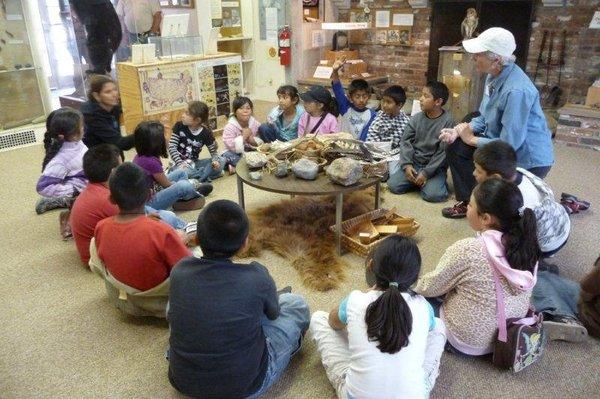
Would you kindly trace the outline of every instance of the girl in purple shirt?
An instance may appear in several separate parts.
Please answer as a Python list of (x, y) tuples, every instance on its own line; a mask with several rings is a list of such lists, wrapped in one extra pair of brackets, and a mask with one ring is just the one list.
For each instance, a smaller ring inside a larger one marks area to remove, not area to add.
[(305, 112), (300, 118), (298, 125), (298, 137), (302, 137), (308, 134), (329, 134), (339, 132), (339, 126), (337, 118), (338, 112), (337, 107), (337, 103), (328, 90), (321, 86), (312, 86), (307, 92), (300, 95), (304, 103)]

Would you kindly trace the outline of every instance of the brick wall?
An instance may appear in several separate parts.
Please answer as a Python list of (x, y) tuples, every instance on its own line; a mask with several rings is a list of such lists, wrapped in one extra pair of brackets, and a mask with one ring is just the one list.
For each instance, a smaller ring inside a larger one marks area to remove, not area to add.
[[(549, 78), (549, 85), (552, 86), (558, 83), (558, 57), (561, 46), (560, 31), (567, 30), (567, 43), (565, 55), (565, 66), (562, 73), (561, 83), (564, 93), (561, 97), (560, 106), (566, 101), (583, 104), (588, 87), (599, 77), (600, 65), (600, 30), (588, 29), (591, 18), (600, 5), (600, 0), (567, 0), (566, 7), (546, 7), (538, 0), (534, 14), (527, 69), (528, 75), (533, 76), (544, 29), (554, 31), (553, 65)], [(414, 24), (412, 32), (413, 46), (354, 45), (359, 49), (361, 58), (368, 62), (370, 72), (389, 76), (390, 82), (402, 85), (406, 90), (409, 97), (414, 98), (426, 81), (430, 31), (430, 21), (431, 7), (422, 9), (412, 9), (414, 16)], [(376, 0), (369, 4), (371, 8), (411, 8), (406, 0), (392, 1)], [(545, 69), (541, 65), (536, 83), (544, 85), (546, 76)], [(338, 20), (345, 21), (349, 20), (348, 10), (340, 10)], [(549, 41), (547, 40), (544, 61), (546, 58)]]

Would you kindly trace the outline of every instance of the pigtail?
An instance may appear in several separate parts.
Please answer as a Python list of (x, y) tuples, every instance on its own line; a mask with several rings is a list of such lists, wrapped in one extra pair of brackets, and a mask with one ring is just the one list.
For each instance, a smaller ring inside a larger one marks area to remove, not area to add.
[(412, 314), (408, 305), (401, 292), (410, 288), (390, 285), (377, 300), (369, 304), (366, 311), (365, 320), (367, 327), (367, 334), (369, 341), (378, 341), (377, 347), (381, 352), (393, 354), (398, 352), (409, 343), (409, 337), (412, 330)]
[(534, 213), (530, 208), (525, 208), (522, 212), (522, 216), (517, 215), (513, 224), (503, 235), (502, 240), (506, 253), (506, 257), (512, 268), (532, 272), (541, 255), (541, 251), (538, 243), (536, 218)]
[(61, 134), (57, 137), (53, 137), (47, 132), (44, 139), (44, 143), (46, 146), (46, 140), (48, 137), (49, 143), (46, 149), (46, 154), (43, 161), (42, 166), (42, 173), (48, 163), (56, 156), (62, 147), (64, 142), (64, 138)]

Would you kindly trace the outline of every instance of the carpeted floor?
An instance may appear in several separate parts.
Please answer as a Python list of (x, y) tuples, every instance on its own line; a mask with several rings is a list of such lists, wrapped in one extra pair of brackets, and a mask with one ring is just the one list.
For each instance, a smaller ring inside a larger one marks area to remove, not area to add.
[[(58, 211), (35, 215), (35, 182), (39, 175), (43, 149), (41, 145), (0, 153), (2, 195), (0, 207), (6, 211), (0, 222), (1, 233), (0, 252), (4, 254), (0, 272), (5, 301), (0, 311), (0, 398), (174, 398), (181, 397), (169, 385), (164, 355), (169, 335), (166, 321), (128, 319), (108, 304), (102, 282), (80, 264), (73, 242), (61, 242), (58, 233)], [(512, 398), (516, 397), (581, 398), (597, 397), (600, 389), (600, 341), (590, 339), (582, 344), (551, 342), (541, 363), (518, 375), (494, 369), (488, 361), (444, 354), (440, 374), (432, 398)], [(592, 210), (572, 217), (572, 233), (567, 246), (553, 259), (565, 276), (579, 280), (599, 254), (600, 214), (597, 210), (600, 205), (600, 152), (556, 146), (557, 161), (547, 180), (559, 196), (561, 191), (574, 193), (593, 202)], [(386, 207), (396, 206), (401, 213), (417, 218), (423, 224), (417, 236), (423, 257), (423, 271), (432, 269), (446, 248), (455, 241), (473, 234), (465, 220), (453, 221), (441, 217), (439, 209), (449, 204), (427, 204), (415, 194), (396, 196), (386, 192), (384, 198)], [(333, 398), (335, 394), (326, 377), (313, 343), (307, 339), (302, 351), (293, 359), (289, 369), (265, 397), (271, 398)], [(349, 264), (346, 282), (337, 290), (324, 293), (311, 291), (302, 286), (296, 272), (277, 256), (267, 253), (258, 260), (267, 266), (279, 286), (291, 284), (295, 292), (305, 295), (312, 310), (328, 310), (351, 290), (365, 286), (362, 259), (351, 254), (344, 256)], [(220, 198), (237, 200), (235, 178), (229, 176), (215, 181), (215, 189), (209, 200)], [(246, 188), (246, 208), (252, 209), (285, 197)], [(182, 214), (185, 219), (193, 220), (197, 213)]]

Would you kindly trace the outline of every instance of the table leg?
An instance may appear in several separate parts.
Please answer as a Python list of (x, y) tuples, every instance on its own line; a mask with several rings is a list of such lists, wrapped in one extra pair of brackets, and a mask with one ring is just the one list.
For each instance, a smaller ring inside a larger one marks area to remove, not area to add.
[(335, 236), (337, 253), (341, 256), (342, 255), (341, 242), (341, 237), (342, 229), (341, 225), (342, 223), (343, 201), (343, 193), (337, 193), (336, 196), (336, 229)]
[(380, 203), (381, 184), (381, 181), (378, 181), (375, 186), (375, 205), (374, 209), (376, 210), (379, 209)]
[(238, 202), (241, 208), (245, 210), (245, 202), (244, 193), (243, 180), (239, 177), (237, 177), (238, 200)]

